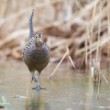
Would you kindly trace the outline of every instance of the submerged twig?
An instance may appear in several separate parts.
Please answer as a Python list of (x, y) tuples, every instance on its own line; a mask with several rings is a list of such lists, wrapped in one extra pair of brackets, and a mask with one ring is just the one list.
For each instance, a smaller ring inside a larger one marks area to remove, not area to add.
[(102, 73), (100, 69), (96, 63), (94, 62), (95, 67), (96, 65), (97, 70), (99, 73), (99, 75), (103, 75), (102, 76), (109, 88), (110, 88), (110, 86), (108, 81), (104, 75)]
[(28, 83), (27, 81), (26, 90), (26, 110), (28, 110), (29, 97), (28, 98), (29, 93), (28, 88)]
[(65, 53), (56, 67), (50, 75), (49, 78), (50, 80), (51, 78), (55, 73), (62, 62), (67, 55), (68, 55), (68, 59), (69, 59), (74, 69), (75, 67), (74, 63), (70, 55), (69, 54), (69, 49), (67, 45), (66, 46), (66, 52)]
[(50, 75), (49, 78), (50, 80), (52, 76), (53, 76), (60, 65), (68, 53), (68, 51), (66, 51), (66, 52), (56, 67)]

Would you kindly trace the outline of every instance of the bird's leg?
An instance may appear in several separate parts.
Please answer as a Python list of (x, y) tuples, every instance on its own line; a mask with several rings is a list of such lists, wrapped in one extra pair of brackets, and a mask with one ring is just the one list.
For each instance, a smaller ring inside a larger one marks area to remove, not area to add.
[(34, 72), (32, 72), (32, 78), (31, 83), (34, 79), (35, 82), (37, 82), (37, 80), (34, 74)]
[(37, 84), (35, 88), (32, 88), (38, 90), (44, 89), (46, 88), (41, 88), (40, 83), (40, 82), (39, 73), (37, 76)]
[(41, 89), (40, 84), (39, 74), (38, 73), (37, 82), (38, 80), (37, 84), (36, 89), (39, 90)]

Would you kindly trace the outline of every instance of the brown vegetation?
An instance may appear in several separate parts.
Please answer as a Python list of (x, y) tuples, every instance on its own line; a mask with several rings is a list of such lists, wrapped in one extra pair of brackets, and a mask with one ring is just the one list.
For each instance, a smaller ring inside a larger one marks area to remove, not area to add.
[(44, 35), (45, 39), (47, 39), (47, 42), (51, 49), (51, 61), (56, 61), (62, 58), (62, 57), (66, 51), (66, 45), (68, 45), (70, 52), (70, 54), (74, 61), (76, 65), (76, 67), (78, 67), (82, 65), (88, 65), (88, 59), (93, 57), (97, 59), (110, 57), (110, 52), (109, 54), (110, 46), (109, 48), (110, 32), (110, 0), (35, 0), (28, 0), (20, 1), (10, 0), (1, 0), (0, 3), (0, 55), (0, 59), (8, 59), (13, 58), (19, 60), (23, 59), (22, 58), (21, 50), (24, 45), (26, 40), (28, 39), (29, 29), (29, 16), (34, 8), (35, 12), (33, 23), (35, 32), (41, 31)]

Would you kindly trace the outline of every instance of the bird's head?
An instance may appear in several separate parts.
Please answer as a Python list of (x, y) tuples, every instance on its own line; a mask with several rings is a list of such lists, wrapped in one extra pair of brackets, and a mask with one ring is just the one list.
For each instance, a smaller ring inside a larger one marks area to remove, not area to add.
[(35, 40), (34, 38), (35, 42), (35, 45), (39, 47), (43, 45), (44, 43), (43, 36), (42, 38), (42, 33), (37, 33), (35, 36)]

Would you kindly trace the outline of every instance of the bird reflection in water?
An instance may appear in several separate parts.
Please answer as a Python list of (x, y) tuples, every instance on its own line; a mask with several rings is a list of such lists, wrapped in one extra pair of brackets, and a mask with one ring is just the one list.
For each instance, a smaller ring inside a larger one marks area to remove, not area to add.
[(33, 97), (30, 101), (29, 110), (50, 110), (49, 104), (47, 103), (44, 96), (42, 96), (40, 92), (38, 93), (36, 93), (34, 97), (33, 95)]

